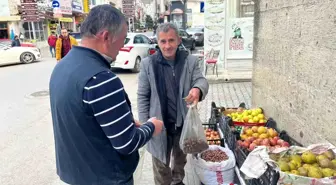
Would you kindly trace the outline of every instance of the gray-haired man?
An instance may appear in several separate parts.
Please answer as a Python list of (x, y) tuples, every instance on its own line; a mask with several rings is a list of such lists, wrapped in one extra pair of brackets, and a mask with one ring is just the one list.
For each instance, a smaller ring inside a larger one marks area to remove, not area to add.
[[(154, 176), (156, 185), (183, 185), (182, 181), (184, 177), (184, 168), (186, 161), (186, 156), (179, 147), (179, 141), (184, 120), (188, 109), (186, 102), (197, 104), (199, 101), (204, 99), (208, 92), (208, 82), (203, 76), (196, 62), (196, 57), (188, 54), (187, 52), (178, 50), (181, 40), (178, 34), (178, 30), (174, 24), (169, 23), (165, 23), (158, 26), (157, 31), (158, 44), (160, 49), (157, 53), (143, 60), (141, 64), (141, 69), (139, 74), (138, 87), (138, 104), (139, 118), (142, 122), (153, 116), (163, 120), (165, 129), (159, 135), (152, 138), (147, 145), (147, 149), (152, 155)], [(172, 156), (171, 169), (169, 165), (171, 155)], [(186, 96), (186, 101), (182, 100)]]
[(55, 67), (50, 80), (50, 99), (55, 141), (55, 146), (57, 173), (63, 181), (69, 184), (88, 185), (133, 185), (133, 174), (138, 164), (139, 158), (138, 149), (154, 136), (161, 132), (163, 123), (155, 118), (147, 119), (142, 126), (133, 119), (131, 107), (122, 83), (120, 79), (110, 71), (110, 64), (116, 57), (120, 48), (123, 47), (127, 31), (127, 25), (125, 19), (119, 10), (109, 5), (100, 5), (93, 8), (81, 26), (82, 47), (74, 46), (64, 58)]

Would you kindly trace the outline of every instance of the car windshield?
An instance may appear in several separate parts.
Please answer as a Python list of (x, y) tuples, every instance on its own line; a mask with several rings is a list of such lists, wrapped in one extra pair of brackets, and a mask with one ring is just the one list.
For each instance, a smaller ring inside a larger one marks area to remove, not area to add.
[(124, 42), (125, 46), (130, 40), (130, 38), (125, 38)]
[(186, 30), (189, 32), (203, 32), (202, 29), (203, 28), (190, 28)]
[(81, 37), (80, 33), (76, 33), (78, 32), (74, 33), (70, 33), (71, 36), (78, 40), (82, 38)]

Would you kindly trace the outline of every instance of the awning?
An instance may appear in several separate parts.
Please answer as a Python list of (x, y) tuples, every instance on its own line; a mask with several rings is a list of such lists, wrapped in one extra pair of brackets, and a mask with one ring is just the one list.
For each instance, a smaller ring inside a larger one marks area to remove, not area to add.
[(21, 20), (21, 16), (0, 16), (0, 21), (4, 22), (9, 21), (20, 21)]
[(62, 17), (57, 19), (60, 21), (65, 22), (73, 22), (73, 19), (68, 17)]

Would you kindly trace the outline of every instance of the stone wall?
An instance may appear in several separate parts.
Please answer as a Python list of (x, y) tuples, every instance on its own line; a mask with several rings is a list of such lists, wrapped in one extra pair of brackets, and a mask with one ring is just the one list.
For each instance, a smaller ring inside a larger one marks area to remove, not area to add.
[(254, 51), (253, 72), (253, 105), (263, 107), (267, 115), (272, 116), (277, 122), (279, 128), (287, 130), (290, 135), (303, 144), (307, 144), (319, 142), (326, 140), (336, 145), (336, 133), (335, 129), (336, 117), (336, 0), (256, 0), (255, 9)]

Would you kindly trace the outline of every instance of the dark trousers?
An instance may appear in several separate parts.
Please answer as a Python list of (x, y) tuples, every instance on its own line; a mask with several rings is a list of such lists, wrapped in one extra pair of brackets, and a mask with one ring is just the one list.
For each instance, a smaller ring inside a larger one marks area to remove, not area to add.
[[(180, 148), (179, 143), (181, 132), (177, 133), (179, 134), (172, 135), (168, 135), (167, 138), (168, 142), (167, 143), (167, 153), (168, 151), (167, 160), (167, 164), (162, 163), (162, 162), (154, 157), (152, 157), (153, 167), (155, 185), (178, 185), (182, 184), (183, 179), (185, 175), (184, 168), (184, 167), (186, 163), (186, 156)], [(171, 168), (169, 165), (171, 162)]]

